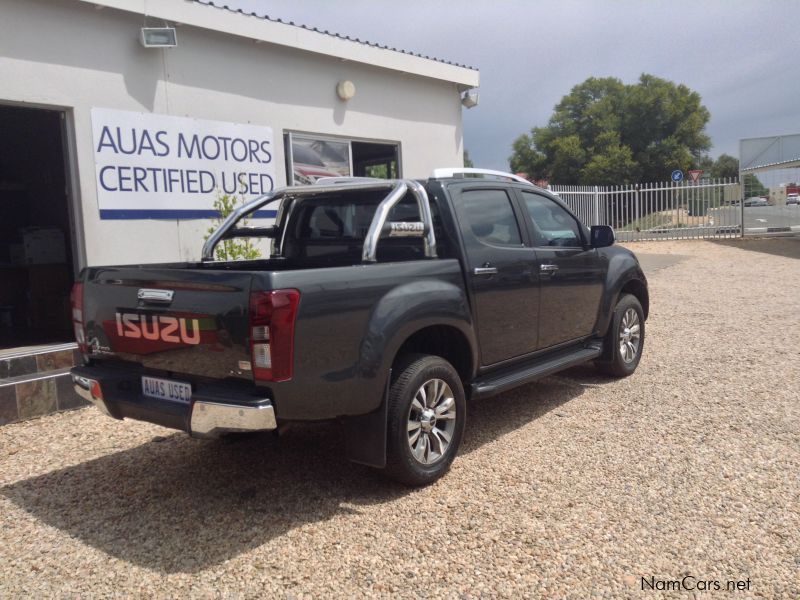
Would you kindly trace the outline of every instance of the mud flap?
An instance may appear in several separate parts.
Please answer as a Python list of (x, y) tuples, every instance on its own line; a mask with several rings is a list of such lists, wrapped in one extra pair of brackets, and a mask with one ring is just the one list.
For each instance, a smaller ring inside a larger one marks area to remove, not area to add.
[(375, 411), (363, 415), (344, 417), (342, 421), (345, 433), (345, 441), (347, 458), (351, 461), (373, 467), (383, 469), (386, 465), (388, 403), (389, 383), (391, 379), (391, 370), (385, 388), (383, 400)]

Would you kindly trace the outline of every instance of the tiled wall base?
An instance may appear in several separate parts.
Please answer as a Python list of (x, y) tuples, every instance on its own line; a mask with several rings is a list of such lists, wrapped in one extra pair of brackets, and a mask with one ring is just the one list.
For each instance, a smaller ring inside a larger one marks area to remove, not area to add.
[(87, 402), (75, 393), (68, 370), (81, 359), (76, 349), (63, 349), (62, 345), (58, 350), (37, 350), (35, 353), (0, 359), (0, 425), (11, 423), (59, 411), (86, 406)]

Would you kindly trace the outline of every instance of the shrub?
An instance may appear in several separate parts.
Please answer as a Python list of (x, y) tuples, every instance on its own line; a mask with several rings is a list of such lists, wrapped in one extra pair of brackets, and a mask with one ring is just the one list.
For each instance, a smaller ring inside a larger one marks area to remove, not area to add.
[[(219, 242), (215, 249), (215, 259), (224, 261), (245, 260), (252, 260), (262, 257), (261, 252), (249, 237), (241, 240), (233, 239), (226, 239)], [(213, 207), (220, 215), (212, 219), (212, 225), (207, 231), (204, 240), (208, 239), (213, 232), (217, 230), (234, 210), (245, 203), (244, 197), (233, 194), (226, 194), (218, 191)], [(243, 218), (236, 226), (246, 227), (250, 219)]]

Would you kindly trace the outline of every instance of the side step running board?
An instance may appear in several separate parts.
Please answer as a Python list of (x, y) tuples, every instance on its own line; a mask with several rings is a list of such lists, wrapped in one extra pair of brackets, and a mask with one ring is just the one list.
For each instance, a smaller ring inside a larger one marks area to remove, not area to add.
[(482, 398), (492, 396), (531, 382), (567, 368), (598, 358), (602, 352), (602, 347), (583, 347), (547, 358), (535, 363), (522, 366), (513, 370), (507, 370), (497, 374), (491, 374), (475, 380), (471, 385), (472, 398)]

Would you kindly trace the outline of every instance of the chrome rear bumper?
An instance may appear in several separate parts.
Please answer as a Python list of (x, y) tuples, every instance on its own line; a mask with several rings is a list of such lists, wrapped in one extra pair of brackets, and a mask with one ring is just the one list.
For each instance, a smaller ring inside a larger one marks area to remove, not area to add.
[(202, 437), (213, 437), (222, 433), (235, 432), (267, 431), (276, 429), (277, 425), (273, 405), (267, 400), (253, 406), (246, 406), (228, 405), (200, 400), (193, 402), (190, 425), (190, 433), (195, 436)]
[[(241, 432), (270, 431), (278, 428), (273, 403), (268, 399), (257, 399), (246, 402), (228, 404), (215, 398), (212, 400), (200, 397), (193, 400), (186, 408), (188, 415), (184, 411), (183, 426), (178, 428), (187, 430), (190, 435), (197, 437), (216, 437), (224, 433)], [(120, 412), (120, 405), (111, 398), (105, 398), (102, 381), (74, 373), (72, 377), (76, 393), (93, 404), (104, 414), (110, 417), (120, 419), (124, 417), (137, 418), (137, 416)], [(148, 418), (144, 419), (170, 426), (166, 423), (161, 423), (159, 419)]]

